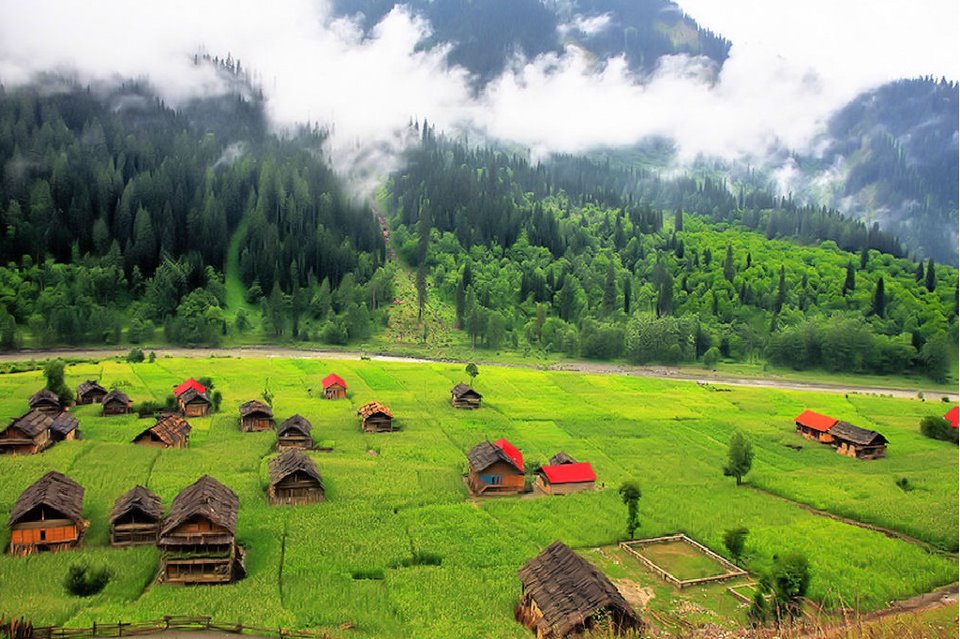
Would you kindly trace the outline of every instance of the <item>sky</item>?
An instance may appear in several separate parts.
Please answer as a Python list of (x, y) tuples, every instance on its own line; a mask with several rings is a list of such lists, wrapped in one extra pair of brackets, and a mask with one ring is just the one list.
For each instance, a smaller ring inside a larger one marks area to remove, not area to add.
[[(576, 48), (516, 63), (477, 95), (472, 90), (467, 72), (446, 64), (446, 46), (418, 47), (430, 34), (430, 24), (407, 9), (396, 6), (366, 38), (356, 22), (331, 15), (328, 0), (290, 0), (270, 4), (257, 0), (166, 0), (162, 2), (115, 0), (82, 3), (71, 0), (0, 0), (0, 81), (9, 86), (30, 81), (38, 71), (61, 71), (87, 82), (147, 76), (169, 103), (226, 90), (213, 71), (190, 63), (199, 48), (223, 57), (228, 53), (256, 72), (266, 94), (269, 117), (278, 129), (313, 120), (332, 129), (328, 150), (335, 165), (359, 193), (368, 192), (401, 163), (401, 152), (410, 142), (405, 129), (412, 118), (426, 118), (443, 131), (467, 131), (527, 147), (533, 156), (632, 145), (653, 134), (674, 139), (680, 163), (705, 155), (760, 164), (784, 148), (813, 151), (830, 115), (863, 90), (898, 77), (931, 74), (957, 79), (959, 18), (957, 0), (680, 0), (681, 7), (705, 26), (734, 41), (729, 58), (718, 75), (706, 59), (677, 56), (665, 57), (650, 80), (640, 85), (619, 57), (605, 61), (601, 71)], [(581, 15), (564, 28), (605, 29), (609, 22), (602, 16)]]

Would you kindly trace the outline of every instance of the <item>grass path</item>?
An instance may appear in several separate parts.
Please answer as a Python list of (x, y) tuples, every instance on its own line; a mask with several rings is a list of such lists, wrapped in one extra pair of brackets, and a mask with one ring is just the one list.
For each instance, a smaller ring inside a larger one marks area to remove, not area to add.
[(226, 306), (225, 315), (231, 323), (236, 316), (237, 311), (242, 309), (247, 312), (248, 317), (255, 326), (259, 324), (259, 312), (254, 306), (247, 303), (245, 298), (247, 287), (243, 284), (240, 274), (239, 256), (241, 243), (247, 232), (248, 222), (244, 218), (238, 225), (229, 241), (225, 269)]

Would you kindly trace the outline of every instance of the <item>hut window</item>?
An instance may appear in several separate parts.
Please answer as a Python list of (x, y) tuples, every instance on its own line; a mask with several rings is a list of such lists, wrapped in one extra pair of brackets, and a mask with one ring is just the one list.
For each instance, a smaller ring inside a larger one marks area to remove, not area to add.
[(494, 485), (502, 485), (502, 477), (494, 475), (481, 475), (480, 477), (483, 482), (487, 484)]
[(45, 541), (46, 539), (46, 530), (41, 530), (40, 533), (40, 541)]

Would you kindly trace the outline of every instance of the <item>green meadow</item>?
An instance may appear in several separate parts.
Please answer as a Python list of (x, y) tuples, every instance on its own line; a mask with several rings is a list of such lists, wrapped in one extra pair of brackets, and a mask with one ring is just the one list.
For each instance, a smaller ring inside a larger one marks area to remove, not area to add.
[[(945, 404), (899, 399), (746, 388), (724, 389), (622, 375), (595, 375), (483, 366), (474, 386), (485, 395), (479, 411), (455, 411), (449, 404), (449, 387), (467, 379), (462, 365), (389, 363), (376, 361), (206, 358), (160, 360), (134, 365), (112, 361), (67, 367), (67, 383), (74, 386), (88, 377), (125, 390), (134, 400), (161, 399), (186, 376), (211, 376), (224, 398), (220, 414), (190, 421), (194, 428), (189, 449), (159, 451), (128, 443), (151, 419), (98, 416), (99, 406), (75, 407), (84, 437), (31, 457), (0, 457), (0, 518), (5, 522), (20, 492), (49, 469), (63, 471), (86, 488), (84, 512), (91, 524), (82, 551), (0, 558), (0, 615), (23, 615), (38, 624), (81, 625), (198, 614), (245, 624), (329, 630), (338, 637), (528, 637), (511, 615), (520, 590), (516, 569), (556, 538), (583, 551), (613, 544), (624, 535), (626, 510), (615, 490), (624, 479), (635, 479), (641, 487), (639, 538), (682, 532), (722, 554), (725, 529), (748, 527), (745, 569), (762, 572), (778, 552), (801, 551), (811, 563), (810, 597), (830, 609), (842, 605), (868, 610), (957, 581), (957, 559), (878, 533), (813, 514), (792, 501), (897, 530), (946, 549), (956, 549), (958, 533), (957, 447), (921, 437), (917, 425), (921, 415), (944, 413)], [(169, 505), (176, 493), (204, 473), (210, 473), (240, 495), (238, 539), (247, 551), (247, 578), (229, 586), (187, 587), (154, 584), (159, 556), (154, 548), (116, 550), (109, 547), (108, 514), (115, 499), (137, 483), (148, 486)], [(464, 484), (465, 452), (480, 440), (505, 437), (523, 451), (528, 464), (545, 461), (560, 449), (594, 465), (600, 490), (561, 497), (469, 500)], [(269, 389), (278, 421), (298, 412), (313, 422), (315, 440), (334, 445), (331, 453), (313, 453), (326, 484), (327, 502), (311, 506), (271, 507), (266, 503), (267, 461), (273, 453), (274, 433), (239, 433), (236, 407)], [(890, 441), (887, 459), (865, 462), (846, 458), (794, 434), (792, 418), (806, 407), (882, 432)], [(43, 384), (40, 372), (0, 374), (0, 417), (4, 422), (26, 411), (26, 398)], [(112, 568), (113, 578), (103, 592), (85, 600), (66, 596), (61, 583), (70, 565), (80, 562)], [(722, 474), (728, 439), (737, 428), (747, 434), (757, 454), (743, 487)], [(376, 398), (395, 413), (400, 432), (376, 435), (360, 433), (355, 408)], [(333, 371), (350, 385), (347, 401), (320, 400), (320, 378)], [(733, 621), (742, 619), (743, 610), (718, 587), (714, 608)], [(440, 556), (440, 565), (403, 566), (420, 551)], [(665, 606), (672, 589), (657, 587), (658, 606)], [(895, 482), (904, 476), (914, 489), (905, 492)], [(7, 546), (10, 532), (0, 529), (0, 545)]]

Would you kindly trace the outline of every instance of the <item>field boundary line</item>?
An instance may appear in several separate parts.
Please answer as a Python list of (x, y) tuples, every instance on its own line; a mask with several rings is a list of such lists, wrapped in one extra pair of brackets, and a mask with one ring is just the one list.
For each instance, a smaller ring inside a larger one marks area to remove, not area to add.
[(874, 532), (880, 533), (890, 538), (898, 539), (919, 547), (932, 554), (936, 554), (956, 559), (960, 557), (957, 553), (942, 549), (931, 543), (896, 530), (850, 518), (817, 508), (805, 503), (783, 496), (764, 488), (745, 482), (745, 486), (755, 491), (787, 502), (797, 506), (815, 515), (827, 518)]

